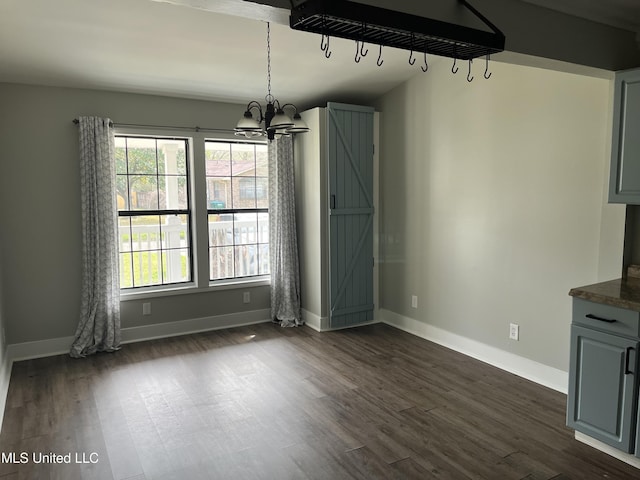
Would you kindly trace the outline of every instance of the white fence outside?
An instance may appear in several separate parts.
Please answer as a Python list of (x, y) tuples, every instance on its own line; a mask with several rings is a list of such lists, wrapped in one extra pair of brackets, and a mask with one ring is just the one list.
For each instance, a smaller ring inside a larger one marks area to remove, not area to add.
[[(136, 278), (136, 286), (156, 284), (152, 280), (152, 271), (165, 265), (164, 283), (185, 282), (189, 267), (189, 233), (186, 226), (179, 222), (178, 217), (168, 217), (170, 223), (159, 226), (136, 225), (119, 227), (119, 253), (132, 253), (130, 258), (133, 263), (133, 270), (142, 278)], [(211, 279), (218, 279), (257, 275), (269, 272), (268, 240), (269, 236), (269, 226), (267, 222), (243, 221), (209, 221), (209, 270)], [(121, 269), (132, 267), (124, 264), (124, 256), (120, 255)], [(136, 254), (141, 251), (149, 251), (148, 255)], [(160, 259), (161, 249), (165, 259)]]

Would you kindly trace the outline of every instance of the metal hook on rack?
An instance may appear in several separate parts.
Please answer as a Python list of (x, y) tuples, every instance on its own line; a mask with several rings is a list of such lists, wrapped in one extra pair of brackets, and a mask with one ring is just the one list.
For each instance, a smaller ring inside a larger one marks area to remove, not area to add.
[(332, 52), (330, 51), (329, 47), (329, 43), (330, 39), (329, 35), (325, 33), (326, 29), (326, 20), (324, 16), (322, 18), (322, 30), (321, 45), (321, 49), (324, 53), (326, 58), (330, 58)]
[(468, 82), (472, 82), (472, 81), (474, 77), (472, 76), (471, 75), (471, 71), (472, 59), (469, 59), (469, 68), (468, 72), (467, 79)]
[(329, 49), (329, 42), (330, 38), (329, 35), (322, 34), (321, 45), (321, 49), (324, 53), (326, 58), (330, 58), (332, 52)]
[(362, 57), (360, 51), (361, 49), (359, 40), (355, 40), (356, 44), (356, 51), (355, 55), (354, 60), (356, 63), (359, 63)]
[(421, 66), (421, 70), (425, 73), (428, 71), (429, 67), (428, 63), (427, 62), (427, 53), (425, 49), (424, 54), (424, 61), (425, 65), (423, 66)]
[[(360, 53), (361, 57), (365, 57), (368, 53), (368, 48), (365, 52), (364, 49), (365, 44), (364, 40), (362, 40), (360, 42)], [(365, 37), (366, 29), (366, 25), (364, 22), (362, 25), (362, 38), (364, 39)]]
[[(491, 77), (492, 73), (493, 72), (488, 72), (489, 67), (490, 54), (487, 53), (486, 58), (486, 66), (484, 76), (485, 79), (489, 79)], [(487, 74), (488, 73), (488, 76)]]
[(453, 52), (453, 56), (454, 60), (453, 65), (451, 70), (453, 74), (456, 74), (458, 72), (459, 68), (456, 67), (457, 55), (456, 47), (454, 44)]
[(378, 67), (382, 66), (383, 62), (382, 57), (382, 44), (380, 44), (379, 47), (379, 55), (376, 63)]
[(409, 65), (413, 66), (415, 63), (416, 59), (414, 58), (413, 57), (414, 39), (414, 33), (412, 33), (411, 36), (411, 49), (409, 59), (408, 61)]

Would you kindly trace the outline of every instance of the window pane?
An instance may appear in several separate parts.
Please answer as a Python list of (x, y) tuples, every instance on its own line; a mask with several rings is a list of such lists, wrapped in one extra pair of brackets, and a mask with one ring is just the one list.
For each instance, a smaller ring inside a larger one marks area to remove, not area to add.
[(257, 177), (256, 180), (256, 192), (257, 208), (268, 208), (268, 178), (264, 177)]
[(258, 243), (269, 243), (269, 213), (258, 213)]
[(129, 288), (133, 287), (133, 276), (132, 253), (120, 253), (120, 288)]
[(237, 277), (250, 276), (258, 274), (258, 264), (257, 245), (244, 245), (235, 247), (235, 268)]
[(130, 207), (129, 202), (128, 179), (127, 175), (116, 175), (116, 194), (117, 210), (128, 210)]
[(189, 253), (189, 249), (170, 249), (162, 252), (163, 283), (176, 283), (188, 281), (191, 277), (190, 268)]
[(186, 185), (187, 185), (187, 180), (185, 176), (162, 176), (158, 178), (158, 184), (160, 208), (173, 210), (182, 209), (187, 209), (188, 205)]
[(270, 273), (269, 244), (261, 244), (258, 246), (259, 264), (259, 275), (264, 275)]
[(130, 252), (132, 249), (132, 244), (130, 222), (130, 217), (119, 217), (118, 222), (118, 232), (119, 252)]
[(146, 174), (155, 175), (157, 172), (156, 141), (152, 138), (143, 138), (127, 137), (127, 147), (128, 169), (128, 174)]
[(234, 240), (236, 245), (257, 243), (257, 213), (244, 213), (242, 214), (236, 214), (234, 224)]
[(233, 247), (214, 247), (210, 249), (209, 261), (210, 267), (210, 279), (213, 280), (229, 278), (233, 278), (234, 276)]
[(132, 210), (155, 210), (159, 208), (158, 191), (157, 177), (144, 175), (130, 175), (129, 178), (130, 204)]
[(238, 209), (256, 209), (255, 188), (255, 177), (235, 177), (232, 179), (233, 201), (233, 208)]
[(188, 215), (170, 215), (166, 216), (161, 216), (161, 227), (162, 248), (167, 249), (188, 248), (190, 244), (189, 239), (189, 234)]
[(159, 268), (161, 256), (161, 253), (158, 249), (153, 251), (149, 251), (133, 252), (134, 287), (154, 285), (160, 284), (162, 280), (161, 273)]
[(209, 246), (218, 246), (233, 245), (233, 214), (225, 214), (223, 215), (209, 215)]
[(231, 174), (231, 167), (230, 146), (228, 143), (206, 142), (205, 147), (206, 169), (206, 176), (218, 176), (229, 177)]
[(256, 163), (255, 154), (255, 146), (252, 144), (231, 144), (232, 172), (232, 176), (255, 176)]
[(256, 145), (256, 176), (268, 177), (268, 149), (267, 145)]
[(220, 209), (231, 208), (232, 203), (231, 200), (231, 177), (207, 177), (207, 191), (208, 209)]
[(116, 171), (117, 174), (127, 174), (126, 149), (126, 139), (123, 137), (115, 137), (115, 149)]
[(140, 216), (131, 218), (132, 244), (132, 250), (137, 251), (158, 249), (160, 246), (160, 216)]
[(157, 139), (158, 155), (158, 170), (159, 174), (174, 175), (186, 175), (186, 140), (162, 139)]

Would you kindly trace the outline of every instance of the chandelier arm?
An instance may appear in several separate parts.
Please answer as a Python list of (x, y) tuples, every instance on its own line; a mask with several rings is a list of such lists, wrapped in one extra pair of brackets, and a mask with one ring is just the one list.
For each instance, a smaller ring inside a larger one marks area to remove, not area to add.
[(259, 113), (259, 116), (258, 123), (260, 123), (264, 120), (264, 116), (261, 104), (259, 102), (255, 101), (250, 101), (247, 106), (247, 111), (251, 111), (251, 109), (257, 109)]
[(283, 110), (287, 107), (292, 107), (294, 110), (294, 114), (297, 113), (297, 108), (294, 104), (290, 103), (285, 103), (287, 104), (283, 104), (280, 108)]

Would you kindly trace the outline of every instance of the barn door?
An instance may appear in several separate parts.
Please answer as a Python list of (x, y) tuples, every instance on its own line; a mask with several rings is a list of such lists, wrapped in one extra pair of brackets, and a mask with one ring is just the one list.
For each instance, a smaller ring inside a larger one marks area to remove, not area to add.
[(373, 218), (374, 214), (373, 187), (373, 108), (330, 103), (327, 107), (329, 183), (329, 248), (330, 270), (329, 280), (330, 298), (330, 328), (338, 328), (352, 326), (373, 320)]

